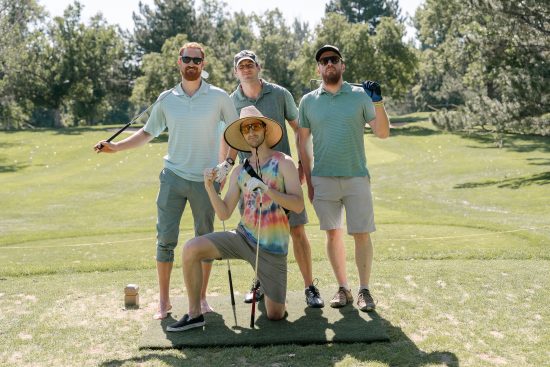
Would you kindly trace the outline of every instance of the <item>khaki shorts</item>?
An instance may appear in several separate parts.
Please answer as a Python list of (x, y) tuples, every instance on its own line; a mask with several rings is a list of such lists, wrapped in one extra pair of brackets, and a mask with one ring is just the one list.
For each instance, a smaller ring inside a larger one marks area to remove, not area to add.
[(370, 180), (368, 176), (362, 177), (330, 177), (312, 176), (312, 184), (314, 188), (314, 194), (313, 205), (320, 222), (320, 230), (326, 230), (337, 229), (343, 227), (343, 209), (345, 208), (346, 214), (347, 230), (348, 234), (371, 232), (376, 230), (374, 221), (373, 204), (370, 185)]
[[(287, 255), (274, 254), (264, 251), (260, 248), (258, 259), (258, 277), (266, 295), (268, 297), (275, 302), (284, 304), (286, 299), (287, 277)], [(222, 259), (241, 259), (245, 260), (255, 267), (256, 251), (256, 246), (251, 245), (245, 238), (234, 230), (223, 232), (215, 232), (204, 235), (204, 237), (211, 241), (216, 247), (222, 256)]]

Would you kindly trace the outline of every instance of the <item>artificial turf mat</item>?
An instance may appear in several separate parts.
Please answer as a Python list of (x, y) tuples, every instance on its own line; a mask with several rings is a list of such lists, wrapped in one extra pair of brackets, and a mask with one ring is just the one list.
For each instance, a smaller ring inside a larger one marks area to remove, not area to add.
[(229, 346), (259, 346), (289, 344), (307, 345), (311, 344), (372, 342), (389, 340), (380, 316), (375, 312), (368, 313), (359, 311), (355, 305), (336, 309), (329, 307), (327, 297), (333, 293), (329, 290), (320, 290), (327, 303), (323, 309), (306, 308), (305, 297), (302, 292), (287, 292), (287, 318), (279, 321), (269, 321), (265, 315), (264, 301), (260, 302), (256, 309), (255, 329), (250, 328), (251, 305), (243, 303), (241, 297), (236, 298), (236, 323), (229, 296), (208, 297), (209, 304), (216, 310), (205, 315), (206, 326), (181, 332), (166, 332), (166, 326), (176, 322), (187, 310), (187, 299), (182, 297), (173, 299), (173, 313), (163, 320), (152, 320), (143, 335), (139, 344), (139, 349), (164, 349), (175, 348)]

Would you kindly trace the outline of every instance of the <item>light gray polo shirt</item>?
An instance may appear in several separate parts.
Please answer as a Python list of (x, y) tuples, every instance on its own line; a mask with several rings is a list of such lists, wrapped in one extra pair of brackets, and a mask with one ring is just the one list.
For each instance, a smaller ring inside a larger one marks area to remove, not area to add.
[(207, 83), (203, 80), (199, 89), (190, 97), (183, 90), (180, 83), (173, 91), (165, 91), (160, 95), (159, 99), (163, 97), (166, 92), (171, 94), (153, 107), (151, 114), (143, 130), (156, 137), (167, 128), (169, 133), (168, 144), (168, 153), (164, 157), (164, 166), (182, 178), (192, 181), (204, 181), (203, 172), (205, 168), (217, 166), (222, 131), (224, 126), (236, 120), (238, 116), (234, 105), (226, 92)]
[(361, 87), (352, 87), (348, 82), (344, 82), (340, 90), (334, 95), (321, 87), (305, 95), (300, 102), (299, 111), (299, 122), (301, 127), (310, 129), (313, 141), (314, 165), (312, 172), (312, 176), (351, 177), (363, 177), (369, 175), (364, 146), (364, 125), (375, 118), (374, 104)]

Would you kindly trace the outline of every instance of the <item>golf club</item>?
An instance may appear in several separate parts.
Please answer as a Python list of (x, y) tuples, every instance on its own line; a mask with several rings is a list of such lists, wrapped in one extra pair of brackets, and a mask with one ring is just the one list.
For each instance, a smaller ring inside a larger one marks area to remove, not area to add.
[(256, 250), (255, 269), (255, 277), (253, 293), (252, 305), (251, 314), (250, 326), (253, 330), (254, 327), (255, 315), (256, 295), (258, 287), (258, 268), (259, 250), (259, 246), (261, 223), (262, 207), (262, 203), (263, 199), (261, 190), (258, 190), (260, 195), (259, 217), (258, 218), (257, 242)]
[[(230, 289), (231, 297), (231, 301), (233, 312), (235, 324), (235, 326), (237, 326), (236, 307), (233, 287), (231, 270), (229, 258), (228, 260), (227, 258), (228, 276)], [(225, 221), (223, 220), (222, 219), (223, 231), (226, 232)]]
[[(109, 138), (105, 141), (110, 142), (115, 138), (138, 120), (146, 113), (151, 110), (154, 106), (165, 98), (174, 91), (174, 90), (179, 84), (178, 82), (178, 84), (169, 90), (165, 95), (158, 99), (152, 104), (138, 115), (136, 116), (125, 125)], [(99, 152), (104, 147), (101, 143), (98, 148)]]

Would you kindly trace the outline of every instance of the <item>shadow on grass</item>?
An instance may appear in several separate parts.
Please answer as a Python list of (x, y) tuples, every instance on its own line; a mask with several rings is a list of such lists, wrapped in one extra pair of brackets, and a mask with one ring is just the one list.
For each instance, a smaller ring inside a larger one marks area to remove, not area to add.
[(478, 149), (502, 149), (515, 152), (525, 153), (538, 151), (546, 153), (550, 152), (550, 148), (549, 137), (530, 135), (508, 134), (503, 137), (503, 145), (499, 148), (495, 142), (495, 138), (493, 134), (489, 133), (474, 133), (470, 134), (464, 133), (457, 133), (461, 138), (474, 141), (482, 145), (483, 146), (468, 146), (469, 148)]
[(413, 125), (404, 125), (406, 126), (391, 129), (391, 136), (426, 136), (439, 135), (443, 133), (443, 131), (433, 128), (429, 128), (421, 126)]
[(513, 178), (509, 178), (501, 180), (489, 180), (478, 182), (470, 182), (466, 183), (458, 184), (453, 187), (456, 189), (465, 189), (491, 186), (495, 186), (499, 188), (503, 188), (518, 189), (527, 186), (533, 185), (537, 185), (541, 186), (550, 184), (550, 170), (549, 172), (545, 172), (528, 176)]
[(392, 116), (390, 119), (391, 124), (392, 123), (411, 123), (415, 122), (428, 121), (429, 117), (409, 116), (396, 117)]
[(4, 163), (8, 160), (4, 159), (0, 159), (0, 174), (3, 173), (10, 173), (19, 171), (29, 167), (29, 164), (25, 163), (10, 163), (8, 164)]
[[(304, 308), (305, 315), (293, 322), (285, 320), (275, 321), (279, 325), (287, 323), (289, 328), (299, 329), (312, 336), (324, 335), (329, 331), (334, 332), (333, 344), (304, 344), (294, 339), (296, 335), (273, 335), (277, 339), (291, 340), (290, 344), (269, 346), (269, 342), (261, 346), (237, 346), (233, 347), (220, 345), (213, 348), (195, 347), (187, 347), (181, 355), (161, 353), (157, 351), (146, 352), (142, 355), (129, 358), (105, 361), (99, 366), (106, 367), (117, 367), (135, 363), (158, 362), (170, 366), (195, 365), (205, 363), (209, 365), (269, 365), (320, 366), (334, 366), (349, 358), (362, 362), (379, 362), (389, 366), (404, 365), (413, 367), (434, 364), (450, 366), (459, 366), (459, 361), (454, 353), (446, 351), (424, 352), (398, 327), (394, 326), (375, 312), (368, 313), (372, 321), (367, 321), (357, 309), (347, 307), (341, 310)], [(350, 325), (358, 326), (367, 333), (373, 322), (384, 328), (390, 338), (389, 342), (348, 342)], [(234, 326), (232, 322), (227, 322), (223, 330), (218, 330), (216, 337), (225, 338), (235, 338), (234, 329), (238, 329), (244, 333), (255, 333), (260, 337), (262, 329), (269, 328), (269, 324), (275, 322), (267, 320), (264, 316), (258, 318), (256, 324), (259, 329), (255, 330)], [(338, 321), (331, 324), (322, 312), (339, 312), (344, 316)], [(176, 320), (172, 319), (162, 323), (164, 328)], [(261, 302), (259, 309), (265, 315), (265, 308)], [(209, 318), (222, 316), (209, 314)], [(253, 352), (248, 351), (252, 347)]]

